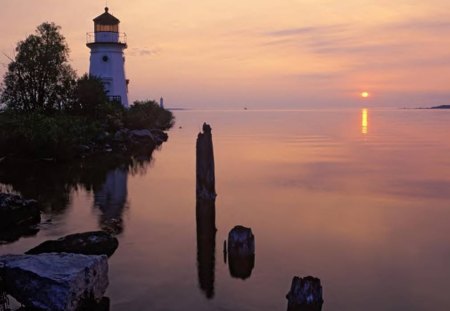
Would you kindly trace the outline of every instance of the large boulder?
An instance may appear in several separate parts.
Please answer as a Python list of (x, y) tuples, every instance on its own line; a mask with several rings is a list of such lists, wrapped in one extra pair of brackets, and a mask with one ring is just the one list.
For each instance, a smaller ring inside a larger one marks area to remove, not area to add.
[(251, 228), (247, 228), (243, 226), (236, 226), (229, 232), (228, 239), (228, 263), (230, 275), (235, 278), (246, 279), (250, 277), (255, 264), (255, 238), (252, 232)]
[(34, 225), (40, 223), (41, 218), (40, 215), (40, 211), (36, 200), (29, 200), (25, 199), (18, 195), (4, 193), (0, 193), (0, 231), (6, 230), (20, 226), (27, 226)]
[(321, 311), (323, 302), (322, 292), (322, 288), (320, 279), (313, 277), (309, 276), (302, 278), (296, 276), (293, 278), (291, 288), (289, 292), (286, 297), (288, 300), (288, 311)]
[(28, 255), (12, 255), (0, 256), (0, 272), (3, 278), (5, 290), (18, 301), (27, 307), (39, 310), (66, 311), (74, 311), (79, 309), (90, 301), (101, 301), (108, 285), (108, 264), (106, 256), (89, 256), (78, 254), (54, 254)]
[(101, 231), (96, 231), (94, 232), (90, 232), (74, 234), (63, 237), (57, 240), (52, 240), (46, 241), (26, 252), (26, 254), (56, 253), (72, 253), (88, 255), (105, 255), (110, 256), (114, 253), (118, 246), (118, 240), (108, 233)]

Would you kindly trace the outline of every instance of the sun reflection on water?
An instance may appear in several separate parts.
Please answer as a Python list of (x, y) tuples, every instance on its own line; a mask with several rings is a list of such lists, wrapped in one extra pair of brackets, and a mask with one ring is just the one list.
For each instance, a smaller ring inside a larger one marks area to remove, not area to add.
[(365, 135), (366, 134), (368, 133), (368, 110), (369, 109), (365, 108), (363, 109), (362, 110), (362, 124), (361, 133)]

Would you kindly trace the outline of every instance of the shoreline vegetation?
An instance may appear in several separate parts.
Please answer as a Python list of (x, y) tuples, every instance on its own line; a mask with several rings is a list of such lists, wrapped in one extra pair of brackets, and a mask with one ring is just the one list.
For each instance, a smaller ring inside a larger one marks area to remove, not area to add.
[(0, 162), (7, 158), (20, 159), (65, 161), (95, 154), (110, 153), (130, 155), (148, 152), (167, 140), (167, 134), (162, 132), (173, 127), (174, 119), (172, 112), (161, 107), (154, 100), (137, 101), (127, 109), (121, 103), (110, 99), (106, 93), (101, 79), (86, 74), (78, 78), (69, 63), (69, 49), (60, 31), (60, 27), (52, 23), (43, 23), (37, 27), (36, 32), (17, 44), (15, 58), (11, 59), (0, 89)]

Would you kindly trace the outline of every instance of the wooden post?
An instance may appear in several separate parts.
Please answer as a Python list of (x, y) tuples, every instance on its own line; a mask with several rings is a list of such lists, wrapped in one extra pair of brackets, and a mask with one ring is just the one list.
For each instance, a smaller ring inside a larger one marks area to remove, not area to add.
[(197, 258), (199, 283), (200, 287), (208, 299), (212, 299), (214, 295), (215, 265), (216, 230), (215, 221), (215, 200), (216, 196), (215, 187), (215, 183), (214, 160), (211, 127), (205, 123), (203, 125), (203, 133), (198, 134), (196, 149), (196, 214), (197, 236)]
[(203, 133), (199, 133), (198, 135), (196, 147), (197, 160), (196, 161), (196, 193), (197, 199), (208, 200), (215, 200), (216, 196), (215, 185), (215, 179), (214, 158), (212, 138), (210, 125), (203, 123)]

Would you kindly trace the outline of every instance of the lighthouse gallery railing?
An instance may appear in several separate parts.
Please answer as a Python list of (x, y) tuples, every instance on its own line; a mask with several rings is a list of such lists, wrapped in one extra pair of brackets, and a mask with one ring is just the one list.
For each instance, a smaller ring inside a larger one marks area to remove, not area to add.
[(100, 43), (117, 43), (126, 45), (127, 43), (127, 36), (125, 33), (107, 32), (90, 32), (86, 34), (86, 42), (87, 44)]

